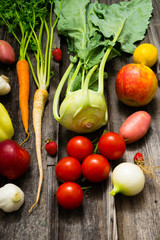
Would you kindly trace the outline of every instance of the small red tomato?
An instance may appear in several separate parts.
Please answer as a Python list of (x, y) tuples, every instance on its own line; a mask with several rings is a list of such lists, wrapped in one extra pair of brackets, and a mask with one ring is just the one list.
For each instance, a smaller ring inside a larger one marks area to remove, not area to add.
[(57, 191), (56, 195), (58, 203), (63, 207), (63, 208), (72, 210), (78, 207), (82, 204), (83, 198), (83, 192), (81, 188), (77, 183), (71, 182), (66, 182), (61, 185), (60, 186)]
[(137, 152), (134, 157), (134, 162), (137, 163), (143, 163), (144, 162), (144, 158), (142, 153), (138, 152)]
[(67, 182), (71, 182), (76, 181), (80, 178), (82, 170), (81, 171), (81, 166), (80, 162), (76, 159), (72, 157), (66, 157), (64, 158), (63, 158), (57, 163), (55, 171), (56, 173), (57, 178), (62, 181)]
[(60, 48), (55, 48), (54, 50), (53, 48), (52, 55), (55, 61), (60, 62), (62, 59), (62, 52)]
[(49, 139), (46, 141), (45, 150), (51, 155), (55, 155), (57, 151), (57, 146), (56, 142), (53, 141)]
[(110, 166), (106, 158), (103, 156), (99, 154), (92, 154), (85, 158), (82, 164), (82, 172), (84, 176), (88, 181), (97, 183), (102, 181), (106, 179), (108, 177), (110, 170)]
[(91, 141), (87, 138), (83, 136), (76, 136), (71, 139), (70, 140), (67, 145), (67, 151), (68, 155), (74, 157), (80, 161), (81, 162), (89, 155), (93, 153), (93, 146)]
[(101, 154), (109, 160), (116, 160), (120, 158), (121, 158), (124, 153), (126, 149), (126, 145), (125, 141), (123, 137), (117, 133), (112, 132), (108, 132), (106, 133), (100, 137), (98, 144), (98, 149), (100, 153)]

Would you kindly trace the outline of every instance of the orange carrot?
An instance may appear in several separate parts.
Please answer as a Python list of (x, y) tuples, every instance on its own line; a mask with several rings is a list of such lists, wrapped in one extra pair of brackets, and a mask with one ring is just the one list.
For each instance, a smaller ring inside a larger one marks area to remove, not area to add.
[(29, 114), (29, 108), (28, 104), (29, 98), (29, 84), (30, 86), (29, 79), (29, 66), (28, 62), (24, 59), (20, 59), (17, 63), (17, 72), (19, 84), (19, 101), (21, 113), (22, 120), (27, 137), (21, 144), (28, 140), (29, 136), (28, 128)]
[(36, 91), (34, 96), (33, 109), (33, 125), (35, 133), (35, 137), (36, 147), (37, 158), (39, 169), (39, 175), (40, 173), (39, 179), (39, 183), (38, 188), (36, 201), (32, 206), (29, 211), (30, 212), (31, 212), (34, 206), (38, 203), (40, 197), (41, 187), (42, 189), (43, 175), (42, 159), (41, 154), (41, 132), (42, 118), (45, 105), (46, 102), (48, 98), (48, 94), (47, 90), (40, 88), (37, 90)]

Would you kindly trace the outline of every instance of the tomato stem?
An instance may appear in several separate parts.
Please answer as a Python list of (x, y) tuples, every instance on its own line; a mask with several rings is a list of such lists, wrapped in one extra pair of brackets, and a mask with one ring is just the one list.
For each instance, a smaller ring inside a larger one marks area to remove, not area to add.
[[(96, 154), (98, 149), (98, 144), (100, 137), (99, 137), (95, 147), (93, 153)], [(108, 132), (107, 130), (104, 130), (101, 136)], [(92, 143), (96, 141), (98, 139), (95, 139)]]

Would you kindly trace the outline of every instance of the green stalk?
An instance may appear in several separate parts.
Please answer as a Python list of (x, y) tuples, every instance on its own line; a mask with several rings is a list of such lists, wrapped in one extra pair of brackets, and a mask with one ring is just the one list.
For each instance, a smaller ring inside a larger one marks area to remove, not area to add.
[[(8, 21), (5, 20), (3, 16), (0, 16), (4, 22), (5, 24), (8, 28), (9, 29), (11, 29), (11, 27)], [(12, 29), (12, 33), (15, 38), (20, 45), (20, 41), (14, 31)]]
[(98, 65), (96, 65), (92, 67), (92, 70), (91, 68), (87, 75), (84, 83), (83, 90), (83, 100), (84, 98), (83, 102), (83, 106), (88, 106), (90, 105), (89, 96), (89, 92), (88, 87), (90, 79), (96, 69), (97, 69)]
[[(49, 40), (50, 38), (49, 44), (48, 42), (48, 47), (47, 51), (49, 55), (48, 59), (48, 63), (46, 67), (46, 90), (49, 86), (50, 82), (50, 73), (51, 59), (51, 55), (53, 40), (53, 32), (54, 32), (52, 28), (51, 27), (50, 34), (49, 36), (49, 30), (48, 32), (48, 36), (47, 36)], [(47, 58), (46, 61), (47, 63)]]
[[(42, 35), (43, 29), (43, 21), (41, 21), (40, 30), (39, 29), (39, 34), (38, 38), (32, 26), (31, 27), (33, 34), (34, 39), (37, 45), (37, 54), (35, 54), (37, 63), (37, 76), (38, 80), (36, 80), (37, 87), (38, 86), (40, 85), (41, 73), (40, 75), (41, 67), (40, 67), (42, 60), (43, 62), (43, 57), (41, 51), (41, 47), (40, 43)], [(30, 60), (29, 64), (30, 62), (30, 68), (34, 69), (33, 68)]]
[(104, 71), (106, 62), (111, 51), (113, 47), (114, 46), (110, 46), (107, 50), (103, 57), (103, 58), (100, 65), (99, 72), (99, 77), (98, 88), (98, 92), (101, 94), (105, 93), (104, 92)]
[(114, 186), (114, 187), (110, 193), (111, 196), (115, 196), (116, 194), (120, 192), (119, 188), (116, 186)]
[(81, 60), (79, 60), (79, 61), (73, 75), (69, 82), (66, 92), (67, 95), (68, 93), (69, 92), (70, 92), (72, 84), (74, 81), (74, 80), (79, 72), (81, 65)]
[[(33, 26), (30, 26), (33, 33), (33, 39), (36, 44), (37, 48), (37, 50), (38, 51), (34, 52), (37, 62), (37, 79), (31, 62), (32, 61), (29, 61), (30, 67), (35, 81), (37, 86), (43, 89), (47, 90), (48, 87), (50, 83), (50, 75), (51, 59), (51, 55), (53, 40), (54, 33), (54, 29), (57, 23), (59, 16), (63, 0), (61, 0), (61, 4), (59, 9), (59, 13), (55, 20), (53, 24), (52, 25), (53, 6), (53, 2), (50, 3), (50, 29), (47, 23), (45, 18), (40, 18), (41, 22), (39, 30), (38, 38)], [(44, 28), (45, 27), (46, 34), (46, 38), (45, 53), (43, 57), (42, 47), (43, 47), (42, 43), (42, 39)], [(34, 23), (36, 20), (34, 15), (34, 17)]]
[[(30, 40), (32, 36), (32, 30), (29, 35), (25, 44), (24, 51), (25, 57), (26, 55), (27, 51)], [(33, 30), (35, 26), (35, 13), (33, 13)]]
[(63, 1), (64, 0), (61, 0), (60, 8), (59, 9), (58, 14), (53, 24), (52, 23), (53, 7), (53, 3), (51, 4), (50, 13), (50, 29), (51, 27), (50, 36), (50, 42), (48, 54), (49, 52), (50, 56), (48, 59), (48, 65), (47, 74), (46, 83), (46, 87), (47, 89), (50, 83), (50, 74), (51, 60), (51, 56), (52, 48), (54, 33), (54, 29), (58, 21), (62, 5)]
[[(103, 94), (104, 90), (104, 73), (105, 65), (111, 51), (112, 51), (113, 47), (113, 45), (110, 45), (106, 51), (106, 53), (104, 55), (100, 65), (99, 72), (99, 85), (98, 92), (101, 94)], [(124, 24), (126, 20), (124, 20), (122, 24), (119, 29), (119, 30), (115, 36), (113, 40), (114, 46), (117, 41), (122, 31)]]
[(75, 64), (71, 63), (70, 64), (64, 74), (56, 90), (53, 103), (53, 110), (54, 116), (57, 121), (60, 119), (58, 112), (58, 108), (60, 96), (62, 89), (72, 69), (74, 65)]
[(90, 79), (93, 74), (98, 67), (98, 65), (94, 65), (90, 70), (87, 75), (85, 80), (83, 88), (85, 92), (88, 92), (88, 88)]
[[(47, 85), (47, 79), (48, 73), (47, 71), (50, 65), (49, 46), (51, 39), (50, 41), (51, 37), (49, 31), (49, 29), (46, 21), (44, 21), (46, 33), (47, 35), (47, 39), (45, 53), (44, 68), (44, 73), (43, 71), (44, 75), (43, 82), (43, 86), (46, 90), (48, 86)], [(49, 86), (49, 81), (48, 84)]]
[(39, 88), (39, 83), (35, 74), (35, 72), (33, 68), (33, 66), (29, 57), (28, 54), (26, 54), (28, 63), (29, 63), (30, 69), (32, 73), (34, 80), (38, 88)]
[(81, 88), (83, 88), (85, 79), (85, 69), (83, 67), (82, 75)]

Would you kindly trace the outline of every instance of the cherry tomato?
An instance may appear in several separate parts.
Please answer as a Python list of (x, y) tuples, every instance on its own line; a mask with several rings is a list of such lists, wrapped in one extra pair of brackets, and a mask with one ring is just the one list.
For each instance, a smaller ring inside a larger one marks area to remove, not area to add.
[(103, 156), (99, 154), (92, 154), (85, 158), (82, 164), (82, 172), (84, 176), (88, 181), (97, 183), (102, 181), (106, 179), (108, 177), (110, 170), (110, 166), (106, 158)]
[(70, 140), (67, 145), (67, 151), (68, 155), (74, 157), (80, 161), (81, 162), (89, 155), (93, 153), (93, 146), (91, 141), (87, 138), (83, 136), (76, 136), (71, 139)]
[(56, 196), (57, 198), (58, 203), (64, 208), (67, 209), (74, 209), (78, 207), (82, 204), (83, 198), (83, 192), (81, 188), (77, 183), (71, 182), (65, 182), (58, 188)]
[(76, 181), (80, 178), (81, 174), (81, 166), (80, 162), (76, 159), (72, 157), (63, 157), (57, 164), (55, 170), (56, 175), (58, 179), (65, 182), (69, 182)]
[(134, 157), (134, 162), (137, 163), (142, 163), (143, 165), (144, 161), (144, 158), (142, 153), (138, 152), (137, 152)]
[(122, 136), (117, 133), (112, 132), (108, 132), (101, 136), (101, 138), (99, 140), (98, 145), (98, 149), (100, 153), (101, 154), (109, 160), (116, 160), (120, 158), (121, 158), (124, 153), (126, 149), (126, 145), (125, 141)]

